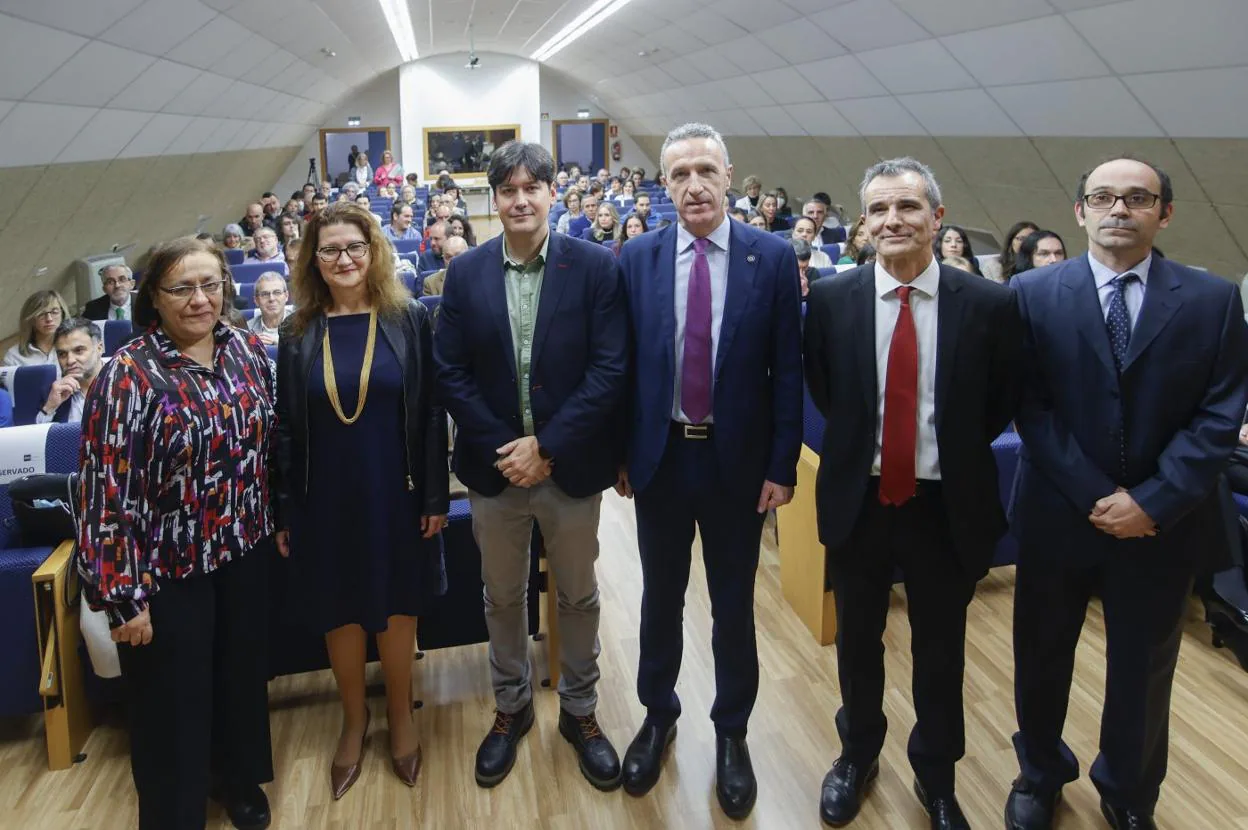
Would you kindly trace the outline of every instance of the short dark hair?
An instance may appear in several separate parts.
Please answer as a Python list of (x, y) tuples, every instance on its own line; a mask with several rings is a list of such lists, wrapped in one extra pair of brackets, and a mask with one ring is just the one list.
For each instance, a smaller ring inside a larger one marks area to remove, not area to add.
[(197, 253), (206, 253), (213, 257), (218, 265), (223, 281), (223, 309), (231, 305), (234, 297), (233, 280), (223, 249), (215, 243), (192, 237), (180, 237), (157, 245), (151, 253), (143, 279), (139, 284), (132, 302), (132, 315), (136, 328), (145, 328), (161, 320), (155, 306), (155, 295), (164, 277), (170, 272), (187, 256)]
[(266, 198), (275, 197), (275, 193), (271, 191), (267, 191), (262, 194), (262, 198)]
[(1122, 160), (1134, 161), (1147, 166), (1158, 176), (1161, 188), (1160, 199), (1163, 214), (1174, 198), (1172, 183), (1168, 174), (1161, 168), (1151, 161), (1130, 153), (1124, 153), (1103, 158), (1083, 173), (1078, 182), (1076, 194), (1076, 202), (1081, 202), (1086, 194), (1086, 184), (1091, 174), (1101, 166), (1113, 161)]
[(404, 207), (411, 207), (410, 203), (400, 201), (396, 201), (392, 204), (391, 213), (392, 218), (400, 215)]
[(487, 178), (491, 190), (495, 190), (510, 179), (517, 169), (524, 168), (535, 181), (550, 185), (554, 185), (555, 165), (551, 154), (541, 144), (527, 142), (509, 141), (495, 151), (490, 160)]
[(815, 192), (811, 198), (811, 200), (822, 202), (824, 204), (831, 209), (832, 203), (830, 195), (825, 192)]
[(86, 331), (92, 340), (97, 343), (102, 342), (103, 338), (102, 331), (95, 323), (80, 316), (74, 316), (66, 319), (59, 325), (54, 334), (53, 342), (78, 331)]

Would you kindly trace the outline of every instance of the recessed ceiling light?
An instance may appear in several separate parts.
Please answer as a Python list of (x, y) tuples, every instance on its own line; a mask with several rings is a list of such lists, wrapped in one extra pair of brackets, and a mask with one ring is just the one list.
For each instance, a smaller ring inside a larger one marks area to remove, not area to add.
[(336, 57), (337, 53), (334, 51), (326, 47), (322, 47), (320, 51), (326, 56), (331, 58)]
[(648, 51), (644, 50), (637, 52), (638, 57), (646, 57), (649, 53)]

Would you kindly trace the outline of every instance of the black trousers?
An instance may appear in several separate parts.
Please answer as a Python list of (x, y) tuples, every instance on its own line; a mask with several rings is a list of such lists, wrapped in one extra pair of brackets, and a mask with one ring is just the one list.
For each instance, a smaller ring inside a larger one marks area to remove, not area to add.
[(1023, 544), (1016, 572), (1014, 615), (1015, 693), (1019, 730), (1013, 740), (1024, 777), (1051, 790), (1078, 778), (1079, 763), (1062, 738), (1078, 642), (1089, 600), (1094, 593), (1102, 598), (1107, 644), (1107, 674), (1098, 754), (1089, 774), (1104, 799), (1122, 807), (1150, 811), (1155, 804), (1167, 769), (1170, 695), (1179, 649), (1187, 597), (1192, 585), (1192, 559), (1175, 550), (1168, 555), (1142, 555), (1137, 541), (1112, 542), (1114, 549), (1101, 564), (1082, 568), (1066, 567), (1054, 562), (1048, 552)]
[(917, 777), (929, 794), (948, 794), (954, 791), (956, 762), (964, 755), (963, 677), (966, 617), (977, 579), (965, 573), (954, 548), (938, 483), (920, 482), (920, 493), (899, 508), (878, 503), (878, 480), (872, 481), (856, 526), (844, 546), (829, 551), (830, 575), (836, 600), (838, 629), (836, 644), (842, 705), (835, 718), (844, 756), (866, 767), (880, 754), (888, 724), (882, 708), (885, 678), (883, 637), (886, 627), (890, 592), (897, 566), (903, 571), (912, 640), (912, 692), (917, 722), (909, 737), (908, 756)]
[(758, 691), (759, 674), (754, 615), (754, 589), (764, 515), (757, 513), (757, 493), (750, 499), (726, 486), (712, 439), (698, 440), (672, 435), (655, 478), (635, 499), (643, 583), (637, 688), (640, 701), (647, 709), (647, 720), (662, 727), (677, 720), (682, 710), (675, 688), (681, 664), (683, 647), (683, 611), (691, 564), (695, 527), (701, 532), (702, 550), (713, 621), (711, 649), (714, 657), (716, 694), (710, 715), (718, 734), (744, 738)]
[(147, 646), (119, 645), (120, 662), (129, 697), (132, 772), (139, 799), (140, 830), (202, 830), (212, 778), (217, 775), (227, 786), (259, 784), (273, 780), (267, 693), (268, 560), (275, 551), (270, 538), (241, 558), (208, 575), (162, 581), (149, 606), (154, 636)]

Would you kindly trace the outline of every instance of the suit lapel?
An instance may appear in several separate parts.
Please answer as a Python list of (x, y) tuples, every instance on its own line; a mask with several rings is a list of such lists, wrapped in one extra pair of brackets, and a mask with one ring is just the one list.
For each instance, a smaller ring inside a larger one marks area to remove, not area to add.
[(1181, 305), (1179, 291), (1181, 283), (1164, 259), (1155, 256), (1150, 268), (1139, 317), (1133, 331), (1123, 369), (1124, 373), (1159, 334)]
[(714, 372), (717, 377), (748, 302), (757, 271), (759, 260), (755, 242), (745, 239), (745, 234), (738, 232), (731, 219), (725, 219), (730, 225), (727, 284)]
[(941, 265), (939, 287), (937, 297), (937, 354), (935, 384), (935, 414), (937, 429), (940, 429), (942, 408), (948, 399), (948, 391), (953, 372), (962, 318), (965, 306), (964, 297), (959, 293), (962, 286), (960, 272)]
[(1070, 311), (1078, 336), (1082, 337), (1097, 355), (1112, 377), (1117, 374), (1104, 317), (1094, 278), (1087, 257), (1083, 256), (1070, 261), (1069, 265), (1063, 268), (1060, 276), (1068, 301), (1063, 303)]
[[(676, 223), (661, 231), (661, 236), (654, 251), (658, 261), (652, 271), (656, 276), (656, 284), (654, 288), (657, 292), (658, 312), (661, 316), (666, 372), (665, 376), (667, 388), (672, 388), (675, 377), (675, 359), (676, 316), (674, 299), (675, 287), (676, 230)], [(645, 279), (644, 273), (640, 278)]]
[(516, 357), (513, 345), (511, 327), (507, 304), (505, 278), (503, 266), (502, 239), (501, 235), (482, 247), (485, 259), (480, 276), (484, 289), (483, 293), (489, 306), (489, 312), (501, 341), (503, 352), (507, 357), (508, 365), (516, 366)]
[(864, 393), (864, 402), (868, 410), (874, 413), (878, 407), (878, 378), (876, 348), (875, 313), (876, 296), (873, 263), (860, 267), (853, 301), (858, 312), (851, 317), (858, 321), (854, 340), (858, 351), (857, 358), (862, 380), (861, 387)]
[(575, 255), (574, 250), (561, 235), (551, 232), (538, 306), (538, 315), (535, 322), (534, 341), (532, 345), (531, 362), (537, 366), (542, 347), (553, 321), (571, 272)]

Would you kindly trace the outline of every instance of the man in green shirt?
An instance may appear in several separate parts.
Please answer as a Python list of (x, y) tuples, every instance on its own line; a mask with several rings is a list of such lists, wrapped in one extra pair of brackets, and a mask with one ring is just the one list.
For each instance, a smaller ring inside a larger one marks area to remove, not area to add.
[(548, 215), (555, 198), (553, 159), (541, 145), (512, 142), (492, 154), (488, 177), (504, 233), (454, 258), (447, 268), (435, 341), (439, 388), (458, 430), (453, 456), (454, 471), (469, 491), (474, 534), (480, 548), (496, 716), (476, 756), (476, 781), (485, 788), (501, 783), (514, 763), (518, 743), (534, 722), (527, 642), (527, 599), (533, 524), (539, 523), (550, 570), (558, 587), (561, 676), (559, 731), (577, 751), (581, 772), (597, 788), (610, 791), (621, 783), (618, 755), (596, 721), (599, 599), (595, 570), (601, 492), (615, 483), (623, 453), (624, 430), (622, 401), (628, 373), (628, 330), (622, 278), (614, 257), (608, 249), (549, 231)]

